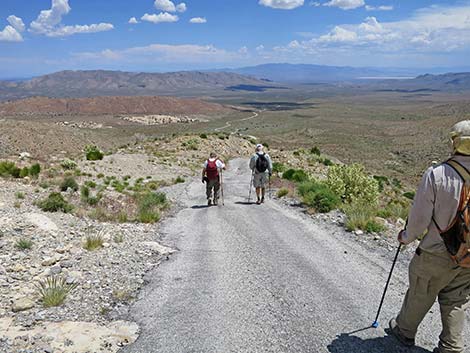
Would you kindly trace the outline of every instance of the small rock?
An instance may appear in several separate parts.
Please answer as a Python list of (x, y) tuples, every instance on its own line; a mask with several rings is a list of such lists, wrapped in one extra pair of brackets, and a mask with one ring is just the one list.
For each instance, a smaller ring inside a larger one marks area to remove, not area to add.
[(22, 152), (19, 154), (19, 158), (22, 160), (29, 159), (31, 158), (31, 154), (27, 152)]
[(153, 251), (158, 253), (162, 255), (168, 255), (174, 253), (176, 250), (164, 246), (156, 242), (143, 242), (142, 246), (143, 245)]
[(104, 242), (103, 245), (104, 248), (108, 248), (112, 245), (110, 243), (106, 242)]
[(364, 234), (365, 233), (361, 230), (355, 230), (354, 233), (355, 235), (359, 236)]
[(53, 275), (57, 275), (61, 273), (62, 272), (62, 268), (58, 265), (54, 266), (50, 268), (50, 273)]
[(35, 303), (30, 299), (26, 297), (22, 297), (24, 298), (17, 299), (13, 304), (12, 309), (13, 312), (18, 312), (28, 310), (34, 307)]
[(44, 259), (41, 263), (42, 266), (50, 266), (56, 264), (60, 259), (60, 257), (59, 257), (53, 256), (55, 257), (48, 257)]

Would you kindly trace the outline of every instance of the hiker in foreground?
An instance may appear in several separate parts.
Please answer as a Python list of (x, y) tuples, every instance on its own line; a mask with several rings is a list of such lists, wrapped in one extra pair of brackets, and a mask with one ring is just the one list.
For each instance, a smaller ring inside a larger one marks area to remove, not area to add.
[(409, 244), (418, 239), (422, 239), (409, 267), (409, 278), (410, 284), (401, 310), (397, 318), (390, 321), (391, 333), (407, 346), (414, 346), (418, 327), (437, 298), (440, 306), (442, 326), (438, 347), (434, 349), (433, 353), (464, 353), (463, 331), (465, 322), (465, 311), (470, 305), (470, 224), (470, 213), (468, 209), (470, 197), (470, 119), (457, 124), (452, 128), (451, 137), (453, 148), (453, 155), (448, 161), (428, 169), (423, 177), (410, 212), (406, 229), (399, 234), (398, 241), (404, 244)]
[(264, 202), (265, 198), (265, 193), (266, 187), (272, 174), (272, 161), (269, 155), (264, 152), (264, 146), (261, 144), (257, 144), (255, 153), (250, 160), (249, 166), (252, 171), (253, 184), (256, 189), (257, 199), (257, 203), (258, 205)]
[(217, 158), (217, 153), (211, 152), (209, 159), (205, 161), (204, 166), (202, 172), (202, 183), (206, 183), (206, 193), (208, 206), (211, 206), (212, 204), (217, 205), (218, 203), (219, 196), (221, 184), (220, 179), (220, 174), (223, 169), (224, 171), (226, 167), (224, 162)]

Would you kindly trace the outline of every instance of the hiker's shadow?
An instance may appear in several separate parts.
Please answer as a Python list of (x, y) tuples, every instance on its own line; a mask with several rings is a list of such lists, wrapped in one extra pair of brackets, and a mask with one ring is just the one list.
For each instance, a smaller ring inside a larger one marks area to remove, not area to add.
[(190, 207), (192, 208), (190, 209), (204, 209), (209, 208), (212, 206), (206, 205), (195, 205)]
[(237, 205), (253, 205), (257, 204), (254, 202), (242, 201), (238, 201), (234, 203)]
[(339, 335), (327, 348), (330, 353), (430, 353), (430, 351), (420, 347), (409, 348), (402, 345), (393, 337), (389, 336), (363, 339), (359, 337), (345, 333)]

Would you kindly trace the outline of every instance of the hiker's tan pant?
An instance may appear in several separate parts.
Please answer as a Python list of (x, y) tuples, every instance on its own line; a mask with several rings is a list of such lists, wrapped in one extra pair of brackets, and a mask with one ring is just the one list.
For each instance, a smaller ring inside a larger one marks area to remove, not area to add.
[(214, 200), (218, 200), (219, 198), (220, 183), (219, 179), (213, 179), (215, 180), (211, 180), (207, 181), (206, 186), (206, 191), (207, 199), (212, 199), (212, 194)]
[(409, 266), (409, 280), (410, 284), (401, 310), (397, 318), (397, 324), (404, 335), (410, 338), (415, 338), (418, 327), (437, 298), (439, 303), (441, 312), (442, 330), (440, 337), (439, 346), (441, 353), (464, 353), (463, 331), (465, 320), (465, 311), (470, 305), (470, 269), (464, 269), (455, 265), (447, 253), (433, 254), (421, 250), (421, 255), (415, 254)]

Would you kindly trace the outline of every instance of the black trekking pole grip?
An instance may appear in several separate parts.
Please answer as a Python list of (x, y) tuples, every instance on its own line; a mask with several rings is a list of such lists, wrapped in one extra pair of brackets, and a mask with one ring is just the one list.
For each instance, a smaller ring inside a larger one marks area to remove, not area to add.
[(372, 327), (376, 328), (379, 326), (378, 319), (385, 299), (388, 288), (397, 260), (403, 244), (401, 243), (400, 243), (397, 250), (387, 281), (385, 287), (381, 300), (377, 313), (375, 320), (372, 324)]

